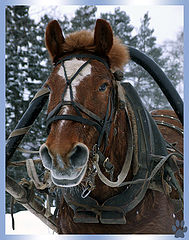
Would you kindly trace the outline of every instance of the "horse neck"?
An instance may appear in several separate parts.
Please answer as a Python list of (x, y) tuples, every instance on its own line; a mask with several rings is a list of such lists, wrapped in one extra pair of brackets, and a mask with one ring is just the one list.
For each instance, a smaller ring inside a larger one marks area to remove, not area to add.
[[(122, 168), (125, 158), (127, 151), (127, 132), (128, 127), (126, 123), (125, 115), (125, 111), (123, 110), (118, 110), (115, 115), (111, 128), (108, 142), (108, 146), (106, 151), (104, 155), (109, 158), (109, 160), (114, 166), (114, 177), (113, 181), (117, 181), (117, 177), (119, 174)], [(100, 186), (101, 187), (96, 187), (94, 191), (90, 195), (95, 198), (99, 203), (103, 203), (105, 200), (117, 194), (122, 191), (120, 188), (113, 188), (109, 187), (103, 183), (100, 180), (97, 175), (95, 180), (96, 186)], [(126, 179), (131, 181), (132, 177), (131, 171), (130, 171)], [(110, 178), (110, 177), (104, 170), (103, 173), (108, 177), (106, 178)]]
[(125, 111), (123, 110), (118, 110), (115, 115), (114, 121), (113, 121), (111, 129), (109, 138), (109, 142), (108, 147), (106, 153), (110, 160), (113, 165), (114, 165), (115, 169), (115, 176), (120, 172), (124, 162), (127, 150), (127, 132), (128, 127), (126, 123), (125, 115)]

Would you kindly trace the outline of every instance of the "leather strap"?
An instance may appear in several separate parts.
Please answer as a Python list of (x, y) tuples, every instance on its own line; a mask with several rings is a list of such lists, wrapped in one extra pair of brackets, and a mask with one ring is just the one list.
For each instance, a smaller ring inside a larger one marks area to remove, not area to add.
[(95, 126), (94, 127), (99, 131), (97, 132), (101, 132), (102, 128), (102, 126), (96, 122), (82, 117), (73, 115), (58, 115), (51, 117), (46, 123), (48, 128), (50, 124), (55, 121), (62, 120), (67, 120), (79, 122), (85, 125)]
[[(94, 113), (87, 109), (82, 105), (74, 101), (73, 97), (72, 82), (84, 67), (88, 64), (89, 64), (92, 59), (102, 62), (108, 69), (110, 71), (109, 67), (106, 61), (100, 57), (90, 54), (73, 54), (59, 60), (55, 65), (56, 66), (61, 63), (63, 67), (66, 81), (66, 85), (62, 94), (62, 101), (52, 110), (48, 113), (46, 122), (47, 126), (47, 132), (49, 132), (51, 123), (55, 121), (62, 120), (67, 120), (79, 122), (86, 125), (93, 126), (96, 128), (99, 133), (99, 135), (97, 143), (97, 148), (99, 152), (99, 150), (103, 139), (104, 141), (104, 148), (102, 152), (103, 154), (105, 151), (107, 146), (108, 138), (112, 121), (113, 116), (115, 111), (115, 91), (114, 86), (109, 94), (108, 101), (105, 116), (103, 120)], [(67, 60), (74, 58), (74, 57), (79, 58), (89, 58), (76, 72), (71, 78), (72, 79), (68, 79), (64, 62)], [(61, 109), (61, 108), (66, 105), (71, 105), (75, 109), (76, 115), (58, 115), (58, 114)], [(71, 101), (64, 101), (64, 96), (68, 89), (69, 89)], [(89, 117), (89, 119), (82, 116), (81, 111)], [(111, 81), (115, 81), (114, 79)]]
[[(125, 107), (125, 113), (126, 121), (128, 125), (128, 130), (127, 134), (128, 138), (127, 140), (128, 144), (128, 147), (124, 163), (121, 171), (117, 178), (117, 181), (114, 182), (108, 179), (101, 171), (99, 165), (99, 160), (97, 156), (97, 158), (94, 162), (95, 168), (96, 166), (98, 176), (105, 185), (112, 187), (119, 187), (123, 181), (124, 181), (127, 176), (130, 169), (132, 159), (133, 155), (133, 135), (131, 123), (128, 116), (127, 110)], [(121, 83), (117, 83), (119, 98), (126, 107), (124, 94), (123, 92), (123, 89), (120, 84)]]
[[(141, 202), (145, 195), (148, 188), (150, 188), (152, 182), (162, 186), (162, 177), (161, 173), (158, 173), (158, 169), (167, 162), (171, 163), (171, 158), (172, 154), (168, 154), (164, 140), (154, 121), (148, 112), (147, 112), (134, 88), (128, 83), (124, 83), (123, 86), (125, 90), (125, 96), (127, 105), (130, 104), (134, 112), (138, 135), (137, 141), (138, 143), (138, 161), (139, 167), (137, 172), (127, 188), (121, 193), (108, 199), (100, 206), (97, 201), (89, 196), (83, 199), (81, 196), (82, 191), (78, 186), (75, 190), (67, 188), (63, 190), (65, 199), (69, 206), (74, 210), (75, 214), (74, 221), (82, 223), (98, 223), (99, 221), (104, 224), (126, 224), (125, 214), (133, 209)], [(159, 157), (163, 161), (157, 161)], [(100, 217), (98, 221), (97, 215)], [(154, 167), (155, 163), (158, 164)], [(160, 188), (161, 192), (162, 188)]]
[(56, 66), (64, 61), (69, 60), (75, 58), (87, 58), (91, 59), (96, 60), (104, 64), (109, 71), (110, 67), (107, 61), (100, 57), (96, 55), (92, 54), (69, 54), (71, 55), (62, 58), (55, 63), (54, 62), (54, 66)]

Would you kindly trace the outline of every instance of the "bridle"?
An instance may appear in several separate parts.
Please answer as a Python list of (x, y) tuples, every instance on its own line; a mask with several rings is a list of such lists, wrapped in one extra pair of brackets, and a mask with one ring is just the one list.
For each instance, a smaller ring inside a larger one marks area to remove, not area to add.
[[(72, 83), (77, 76), (82, 70), (86, 66), (93, 60), (96, 60), (104, 64), (106, 68), (110, 71), (108, 63), (102, 58), (98, 56), (90, 54), (73, 54), (62, 58), (54, 64), (55, 68), (58, 64), (61, 64), (63, 68), (66, 80), (66, 84), (62, 94), (62, 99), (56, 107), (48, 113), (46, 121), (47, 127), (47, 131), (49, 131), (51, 124), (56, 121), (61, 120), (65, 120), (79, 122), (83, 124), (95, 127), (99, 134), (97, 142), (93, 148), (93, 150), (98, 151), (102, 157), (102, 158), (106, 159), (103, 156), (107, 146), (108, 138), (115, 109), (115, 89), (113, 86), (108, 97), (108, 101), (105, 115), (103, 120), (94, 113), (81, 104), (77, 102), (73, 99), (73, 94)], [(88, 59), (76, 72), (69, 80), (68, 78), (64, 62), (74, 58), (86, 58)], [(61, 108), (68, 105), (73, 107), (76, 113), (76, 115), (65, 114), (61, 115), (59, 113)], [(69, 89), (70, 97), (70, 101), (64, 101), (64, 97), (67, 91)], [(104, 140), (103, 151), (101, 152), (99, 151), (102, 144), (103, 138)], [(90, 118), (83, 118), (82, 113), (88, 116)]]
[[(94, 164), (90, 175), (91, 179), (87, 180), (88, 185), (92, 181), (92, 185), (83, 189), (78, 187), (77, 191), (73, 191), (69, 188), (62, 188), (64, 198), (67, 203), (74, 211), (74, 222), (87, 223), (96, 223), (100, 222), (106, 224), (126, 224), (125, 214), (135, 208), (145, 195), (147, 190), (151, 188), (160, 191), (164, 191), (161, 185), (160, 190), (158, 184), (162, 181), (162, 177), (157, 174), (164, 164), (167, 172), (170, 176), (173, 171), (168, 169), (167, 164), (173, 164), (172, 155), (179, 155), (175, 153), (168, 154), (164, 140), (151, 117), (144, 107), (134, 88), (128, 82), (125, 86), (125, 93), (119, 83), (114, 83), (115, 79), (112, 77), (113, 86), (109, 93), (106, 111), (104, 120), (78, 102), (74, 101), (73, 96), (72, 83), (81, 70), (94, 59), (103, 63), (110, 72), (110, 69), (106, 61), (99, 57), (88, 54), (79, 54), (77, 55), (71, 55), (58, 61), (56, 65), (61, 64), (63, 67), (66, 80), (66, 85), (63, 91), (61, 102), (52, 110), (48, 113), (47, 120), (47, 126), (49, 129), (52, 122), (60, 120), (68, 120), (82, 123), (83, 124), (95, 127), (99, 134), (97, 142), (92, 149)], [(101, 171), (99, 165), (106, 167), (103, 163), (109, 163), (108, 167), (111, 171), (112, 167), (111, 162), (105, 161), (108, 159), (103, 156), (106, 149), (113, 117), (117, 109), (116, 94), (119, 102), (119, 108), (125, 110), (126, 121), (128, 125), (128, 147), (123, 166), (121, 171), (117, 178), (116, 182), (108, 179)], [(93, 183), (96, 173), (104, 184), (111, 187), (120, 187), (128, 185), (121, 193), (108, 199), (100, 206), (96, 200), (88, 196), (95, 186)], [(68, 79), (64, 63), (67, 60), (74, 58), (86, 58), (88, 59), (76, 72), (71, 79)], [(138, 152), (137, 157), (138, 165), (138, 169), (132, 181), (124, 181), (130, 168), (134, 150), (134, 144), (138, 144)], [(76, 115), (59, 115), (61, 108), (68, 105), (72, 106), (75, 109)], [(70, 93), (70, 101), (64, 101), (64, 96), (68, 89)], [(136, 123), (132, 123), (128, 113), (129, 108), (132, 113)], [(87, 213), (94, 215), (93, 220), (87, 218)], [(178, 192), (182, 200), (182, 189)], [(83, 118), (82, 113), (88, 116), (90, 118)], [(134, 127), (137, 133), (137, 137), (133, 132)], [(104, 139), (103, 151), (100, 150)], [(122, 108), (120, 103), (124, 103)], [(173, 183), (177, 182), (173, 178)], [(99, 220), (96, 218), (98, 214)], [(115, 87), (117, 85), (117, 91)]]
[[(85, 188), (80, 196), (85, 199), (89, 194), (95, 187), (94, 180), (97, 173), (102, 182), (112, 187), (117, 187), (123, 182), (127, 175), (130, 168), (133, 152), (133, 146), (132, 133), (131, 127), (129, 127), (128, 134), (128, 138), (129, 142), (128, 149), (124, 163), (121, 171), (117, 178), (117, 182), (113, 182), (114, 165), (111, 163), (109, 158), (105, 156), (105, 152), (108, 144), (108, 139), (112, 122), (113, 117), (117, 109), (118, 102), (117, 95), (118, 86), (114, 77), (114, 74), (111, 73), (112, 77), (112, 87), (109, 94), (108, 99), (105, 116), (104, 115), (104, 119), (102, 119), (94, 113), (81, 104), (75, 101), (73, 97), (72, 83), (76, 77), (82, 70), (85, 66), (91, 62), (91, 60), (96, 60), (104, 64), (106, 68), (110, 71), (110, 69), (106, 61), (100, 57), (94, 55), (88, 54), (76, 54), (65, 57), (59, 60), (55, 65), (61, 64), (63, 68), (66, 81), (66, 84), (62, 94), (62, 99), (60, 103), (52, 110), (48, 113), (47, 118), (47, 129), (49, 129), (51, 124), (55, 121), (61, 120), (65, 120), (78, 122), (87, 125), (95, 127), (99, 134), (98, 139), (90, 151), (90, 155), (93, 159), (92, 164), (93, 164), (91, 172), (89, 174), (89, 179), (87, 179)], [(79, 58), (89, 58), (76, 72), (69, 80), (68, 78), (64, 63), (67, 60), (73, 59), (74, 57)], [(67, 105), (72, 106), (77, 114), (75, 115), (69, 115), (67, 114), (59, 115), (60, 111), (62, 107)], [(109, 181), (100, 170), (100, 166), (104, 168), (106, 172), (111, 176)], [(68, 89), (70, 94), (70, 101), (64, 101), (64, 96)], [(89, 119), (82, 116), (82, 112), (89, 117)], [(127, 114), (126, 115), (127, 121), (130, 126), (129, 120)], [(123, 109), (121, 110), (125, 111), (125, 103)], [(124, 100), (119, 103), (124, 102)]]

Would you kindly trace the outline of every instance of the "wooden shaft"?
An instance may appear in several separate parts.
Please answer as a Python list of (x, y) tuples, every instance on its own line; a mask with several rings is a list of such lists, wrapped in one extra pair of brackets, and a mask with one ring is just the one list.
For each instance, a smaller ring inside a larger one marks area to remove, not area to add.
[(41, 205), (33, 198), (27, 199), (28, 193), (24, 187), (20, 185), (13, 179), (7, 176), (6, 179), (6, 191), (15, 198), (16, 202), (17, 201), (37, 217), (45, 224), (54, 231), (57, 232), (57, 227), (55, 222), (53, 219), (53, 215), (51, 215), (48, 217), (45, 216), (47, 210), (46, 209), (46, 208)]

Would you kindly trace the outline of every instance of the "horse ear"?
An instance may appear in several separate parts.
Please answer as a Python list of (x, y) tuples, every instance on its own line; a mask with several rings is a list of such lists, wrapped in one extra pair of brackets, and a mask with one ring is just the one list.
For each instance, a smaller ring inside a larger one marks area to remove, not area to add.
[(64, 37), (63, 36), (61, 28), (59, 24), (56, 20), (52, 20), (47, 26), (45, 36), (45, 43), (48, 50), (51, 58), (53, 62), (56, 57), (61, 56), (61, 54), (63, 51), (63, 46), (62, 46), (65, 41)]
[(107, 55), (111, 49), (113, 44), (113, 34), (112, 29), (109, 23), (106, 21), (102, 19), (98, 19), (96, 22), (95, 30), (94, 35), (94, 43), (96, 47), (96, 52), (101, 55)]

